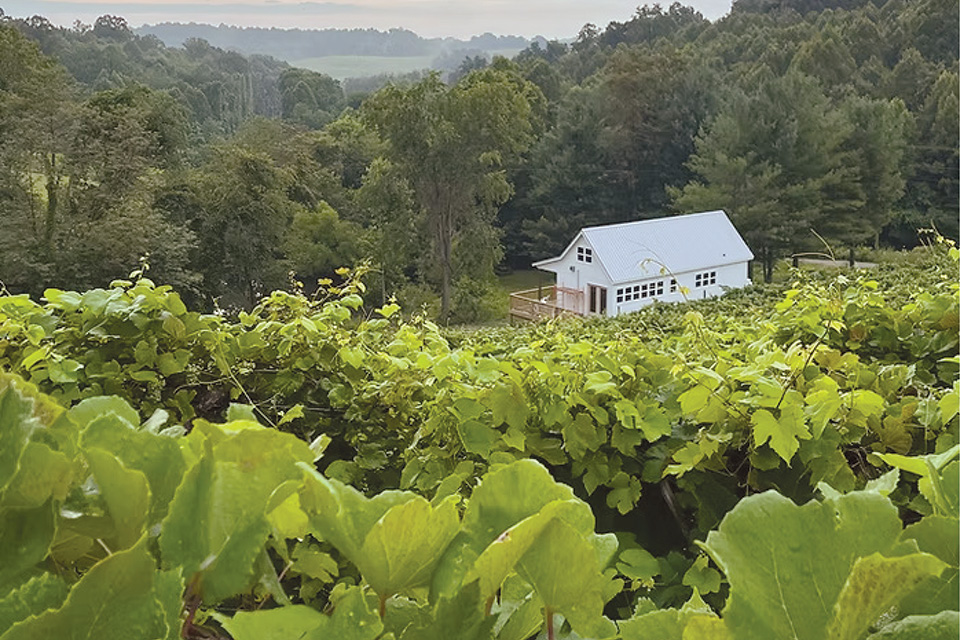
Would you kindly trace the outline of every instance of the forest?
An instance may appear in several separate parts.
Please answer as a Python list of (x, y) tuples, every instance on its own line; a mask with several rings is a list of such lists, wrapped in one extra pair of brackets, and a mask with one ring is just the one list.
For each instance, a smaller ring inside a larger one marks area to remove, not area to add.
[[(515, 36), (498, 36), (488, 33), (465, 40), (450, 38), (424, 38), (406, 29), (397, 28), (386, 31), (371, 29), (287, 29), (252, 27), (236, 27), (222, 24), (217, 26), (191, 23), (161, 23), (154, 25), (145, 25), (135, 30), (138, 35), (154, 35), (169, 46), (180, 47), (189, 39), (202, 39), (219, 48), (232, 49), (247, 54), (266, 54), (289, 62), (301, 59), (328, 55), (407, 56), (437, 56), (444, 52), (475, 51), (519, 50), (531, 45), (531, 40)], [(542, 45), (548, 42), (543, 38), (536, 38)]]
[[(738, 0), (728, 16), (712, 24), (688, 6), (644, 6), (623, 23), (584, 27), (573, 43), (533, 43), (513, 59), (468, 56), (452, 72), (371, 78), (362, 88), (264, 56), (244, 56), (193, 38), (177, 49), (133, 30), (117, 15), (63, 29), (41, 18), (0, 18), (0, 640), (772, 640), (957, 640), (960, 629), (960, 256), (958, 246), (958, 6), (945, 0), (890, 0), (881, 7), (856, 0)], [(714, 298), (651, 306), (616, 317), (564, 318), (515, 326), (497, 325), (497, 276), (557, 252), (581, 226), (724, 208), (756, 254), (755, 283)], [(801, 253), (840, 253), (849, 248), (887, 257), (869, 269), (790, 268), (786, 259)]]
[(55, 27), (41, 17), (0, 21), (4, 88), (0, 94), (0, 232), (10, 240), (0, 259), (0, 279), (10, 292), (39, 294), (50, 285), (85, 290), (125, 276), (145, 259), (155, 280), (172, 285), (197, 308), (251, 308), (264, 294), (300, 281), (310, 290), (340, 267), (367, 264), (368, 302), (399, 301), (405, 310), (425, 308), (444, 322), (482, 322), (498, 315), (495, 275), (557, 253), (582, 226), (718, 208), (726, 210), (758, 258), (754, 280), (769, 276), (776, 261), (793, 253), (860, 246), (912, 247), (917, 229), (934, 227), (948, 238), (958, 234), (958, 8), (950, 0), (890, 1), (880, 7), (867, 3), (826, 6), (737, 2), (729, 15), (713, 24), (684, 5), (642, 7), (628, 20), (600, 29), (587, 24), (572, 44), (536, 42), (512, 59), (469, 57), (452, 74), (378, 78), (352, 94), (332, 78), (259, 55), (246, 57), (191, 38), (180, 48), (165, 47), (155, 36), (137, 36), (119, 16), (102, 16), (93, 26)]

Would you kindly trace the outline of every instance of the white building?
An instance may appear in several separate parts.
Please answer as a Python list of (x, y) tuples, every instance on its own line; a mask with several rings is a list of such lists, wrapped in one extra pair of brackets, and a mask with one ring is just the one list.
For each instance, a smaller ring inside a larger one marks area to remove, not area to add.
[(534, 267), (556, 274), (556, 287), (534, 300), (553, 309), (518, 309), (517, 317), (537, 317), (564, 313), (613, 316), (637, 310), (655, 301), (678, 301), (722, 295), (725, 289), (749, 285), (748, 263), (754, 256), (723, 210), (582, 229), (560, 256), (534, 263)]

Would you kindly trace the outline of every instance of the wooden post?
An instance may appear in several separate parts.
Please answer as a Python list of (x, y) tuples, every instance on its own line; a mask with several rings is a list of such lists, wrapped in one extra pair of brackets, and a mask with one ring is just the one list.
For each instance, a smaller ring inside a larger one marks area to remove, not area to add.
[(852, 269), (855, 265), (855, 251), (854, 247), (850, 247), (849, 252), (849, 265)]
[(792, 264), (793, 268), (798, 268), (799, 266), (799, 260), (798, 256), (794, 255), (792, 258)]

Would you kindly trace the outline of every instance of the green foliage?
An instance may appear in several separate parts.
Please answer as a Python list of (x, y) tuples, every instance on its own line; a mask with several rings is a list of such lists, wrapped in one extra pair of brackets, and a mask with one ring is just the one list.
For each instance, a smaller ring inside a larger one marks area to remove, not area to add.
[(137, 638), (166, 639), (175, 636), (176, 628), (171, 628), (165, 612), (170, 609), (176, 610), (179, 605), (179, 576), (171, 578), (178, 588), (172, 591), (164, 587), (171, 579), (156, 571), (154, 560), (147, 551), (146, 538), (132, 548), (115, 554), (105, 559), (83, 576), (72, 589), (61, 607), (43, 612), (15, 624), (2, 635), (5, 640), (51, 637), (75, 639), (100, 637), (122, 628)]
[(770, 636), (860, 638), (869, 626), (928, 575), (938, 575), (945, 565), (933, 556), (897, 548), (901, 526), (895, 507), (883, 496), (866, 492), (797, 507), (774, 492), (743, 500), (724, 520), (717, 532), (710, 533), (704, 546), (729, 579), (731, 592), (723, 617), (734, 638), (762, 638)]
[[(409, 89), (393, 86), (383, 89), (364, 104), (364, 116), (389, 144), (389, 157), (401, 167), (427, 217), (434, 253), (431, 264), (440, 282), (442, 316), (447, 316), (451, 308), (451, 296), (455, 264), (475, 240), (488, 237), (495, 208), (506, 201), (513, 189), (501, 168), (529, 146), (532, 131), (531, 112), (539, 90), (515, 74), (490, 68), (468, 75), (452, 88), (445, 86), (435, 74)], [(475, 275), (490, 276), (493, 265), (488, 263), (485, 271)]]
[(383, 627), (375, 612), (369, 607), (360, 588), (352, 587), (338, 599), (332, 615), (326, 615), (308, 606), (298, 605), (262, 611), (240, 612), (231, 617), (218, 616), (224, 627), (235, 640), (284, 639), (292, 637), (303, 638), (322, 638), (333, 637), (348, 640), (372, 640), (378, 637)]
[[(928, 261), (853, 278), (803, 277), (782, 294), (748, 291), (693, 306), (660, 308), (622, 319), (470, 334), (454, 346), (429, 321), (403, 320), (395, 304), (362, 315), (362, 284), (352, 279), (313, 298), (276, 292), (234, 321), (190, 312), (173, 291), (143, 278), (80, 294), (50, 289), (43, 305), (22, 296), (0, 297), (0, 362), (31, 380), (0, 379), (0, 439), (7, 462), (0, 477), (0, 618), (10, 638), (99, 633), (101, 623), (124, 625), (149, 638), (229, 632), (241, 637), (275, 630), (321, 636), (334, 629), (361, 638), (389, 632), (401, 640), (440, 637), (458, 628), (475, 639), (521, 640), (545, 628), (548, 636), (614, 637), (656, 637), (863, 637), (886, 628), (939, 628), (957, 597), (958, 414), (955, 249), (931, 247)], [(91, 600), (104, 604), (112, 617), (85, 622)], [(897, 508), (910, 514), (912, 524), (903, 530)]]
[(284, 118), (311, 128), (319, 128), (333, 120), (343, 106), (344, 95), (339, 82), (326, 75), (303, 69), (286, 69), (279, 75), (278, 86), (281, 102), (281, 111)]

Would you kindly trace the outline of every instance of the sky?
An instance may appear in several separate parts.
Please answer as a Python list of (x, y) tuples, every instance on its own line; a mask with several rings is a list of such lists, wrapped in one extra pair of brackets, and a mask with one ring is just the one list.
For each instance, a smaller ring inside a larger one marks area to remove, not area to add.
[[(136, 0), (98, 0), (94, 2), (75, 0), (0, 0), (0, 6), (7, 15), (15, 17), (42, 15), (56, 24), (70, 26), (78, 19), (89, 24), (102, 14), (121, 15), (133, 26), (163, 22), (191, 22), (248, 26), (315, 29), (328, 28), (374, 28), (382, 30), (399, 27), (411, 30), (424, 37), (451, 37), (464, 38), (488, 32), (500, 35), (541, 36), (560, 39), (575, 37), (584, 24), (593, 23), (602, 28), (612, 21), (627, 21), (644, 0), (318, 0), (198, 0), (194, 1)], [(731, 0), (687, 0), (684, 4), (693, 6), (713, 21), (730, 11)], [(660, 3), (666, 8), (670, 0)]]

